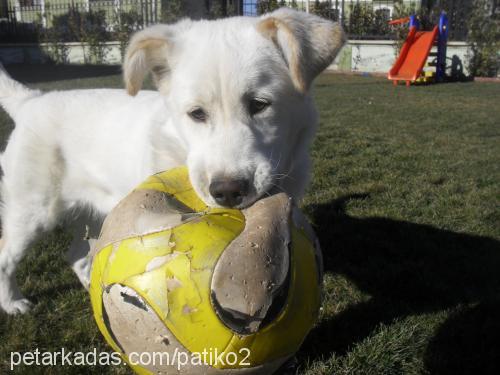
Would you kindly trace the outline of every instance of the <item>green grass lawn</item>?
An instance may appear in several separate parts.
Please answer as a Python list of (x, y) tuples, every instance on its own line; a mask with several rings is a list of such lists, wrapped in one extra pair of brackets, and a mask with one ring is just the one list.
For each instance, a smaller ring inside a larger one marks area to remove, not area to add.
[[(500, 368), (500, 85), (493, 83), (458, 83), (406, 88), (392, 86), (386, 79), (358, 76), (324, 75), (318, 79), (315, 91), (322, 124), (312, 151), (314, 161), (314, 177), (302, 206), (315, 225), (325, 256), (325, 297), (320, 321), (310, 334), (297, 356), (298, 374), (499, 374)], [(31, 250), (20, 267), (18, 278), (23, 292), (37, 304), (28, 315), (11, 317), (0, 312), (0, 373), (7, 373), (11, 351), (54, 351), (63, 347), (71, 351), (108, 350), (93, 321), (88, 296), (63, 260), (69, 237), (60, 229), (47, 236)], [(98, 87), (122, 87), (117, 69), (86, 70), (80, 68), (62, 69), (36, 67), (12, 69), (16, 77), (44, 90)], [(126, 367), (19, 367), (15, 373), (44, 374), (128, 374)], [(0, 110), (0, 137), (4, 142), (12, 128), (12, 121)], [(64, 76), (86, 78), (63, 80)]]

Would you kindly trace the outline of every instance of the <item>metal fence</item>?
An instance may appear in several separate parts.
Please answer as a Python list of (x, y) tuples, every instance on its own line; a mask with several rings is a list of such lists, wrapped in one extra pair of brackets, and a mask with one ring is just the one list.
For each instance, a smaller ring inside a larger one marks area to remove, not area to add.
[(450, 40), (465, 40), (467, 33), (467, 22), (474, 0), (318, 0), (314, 1), (296, 0), (249, 0), (243, 2), (242, 10), (248, 15), (256, 16), (280, 6), (285, 6), (318, 14), (324, 17), (341, 22), (351, 39), (389, 39), (394, 37), (394, 30), (389, 27), (388, 20), (405, 17), (411, 14), (417, 14), (421, 20), (424, 27), (430, 27), (437, 24), (441, 11), (445, 11), (448, 15), (450, 28), (449, 30)]
[[(107, 40), (122, 38), (135, 30), (160, 22), (172, 22), (182, 17), (201, 18), (217, 18), (238, 15), (257, 16), (281, 6), (286, 6), (313, 13), (342, 23), (351, 39), (390, 39), (395, 37), (394, 31), (388, 24), (388, 20), (406, 16), (413, 13), (419, 13), (424, 20), (424, 25), (436, 22), (438, 10), (448, 11), (451, 25), (450, 29), (451, 39), (463, 40), (467, 33), (465, 20), (471, 1), (407, 0), (269, 0), (0, 0), (0, 43), (25, 42), (41, 42), (49, 36), (59, 38), (63, 41), (81, 41), (83, 35), (91, 34)], [(438, 6), (445, 2), (447, 6)]]

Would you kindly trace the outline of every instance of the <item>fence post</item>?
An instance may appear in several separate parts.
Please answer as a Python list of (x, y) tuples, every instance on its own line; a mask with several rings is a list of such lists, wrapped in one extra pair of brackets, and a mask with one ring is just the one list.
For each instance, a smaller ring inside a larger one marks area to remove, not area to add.
[(46, 28), (47, 26), (47, 17), (45, 9), (45, 0), (40, 0), (40, 5), (42, 20), (42, 24), (43, 28)]
[(345, 28), (345, 14), (344, 9), (345, 11), (344, 5), (345, 7), (345, 1), (343, 0), (341, 0), (341, 13), (340, 22), (343, 28), (344, 26)]
[(243, 16), (243, 8), (244, 8), (243, 4), (243, 0), (236, 0), (236, 12), (235, 10), (236, 15)]
[(14, 4), (14, 8), (15, 12), (16, 23), (21, 21), (21, 23), (23, 19), (22, 18), (21, 5), (19, 0), (16, 0)]

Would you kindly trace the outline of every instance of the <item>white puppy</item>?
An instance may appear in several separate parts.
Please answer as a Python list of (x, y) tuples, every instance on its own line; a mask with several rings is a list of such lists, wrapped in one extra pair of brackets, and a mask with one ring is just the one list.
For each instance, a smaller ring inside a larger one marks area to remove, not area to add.
[[(31, 90), (14, 81), (0, 68), (0, 102), (17, 124), (0, 162), (4, 175), (2, 181), (2, 236), (0, 252), (0, 307), (8, 313), (23, 313), (31, 304), (21, 294), (15, 280), (15, 269), (26, 250), (39, 234), (52, 228), (65, 216), (74, 223), (74, 239), (68, 254), (69, 261), (84, 285), (88, 283), (89, 260), (85, 256), (89, 248), (88, 238), (98, 234), (100, 220), (132, 189), (149, 175), (183, 164), (188, 165), (192, 183), (199, 195), (208, 205), (238, 207), (248, 206), (273, 189), (283, 190), (298, 199), (302, 195), (309, 178), (308, 150), (316, 128), (316, 113), (310, 91), (312, 80), (330, 64), (344, 42), (344, 33), (339, 25), (318, 17), (287, 9), (281, 9), (259, 18), (238, 17), (214, 21), (182, 21), (173, 25), (157, 25), (137, 33), (131, 40), (123, 68), (127, 91), (98, 89), (43, 93)], [(153, 75), (159, 91), (139, 91), (147, 72)], [(97, 225), (89, 234), (88, 217), (81, 212), (90, 213)]]

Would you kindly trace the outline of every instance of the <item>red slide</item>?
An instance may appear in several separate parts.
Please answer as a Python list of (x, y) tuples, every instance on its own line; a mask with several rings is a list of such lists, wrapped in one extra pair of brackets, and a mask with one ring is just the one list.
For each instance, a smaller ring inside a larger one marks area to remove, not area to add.
[(416, 31), (416, 27), (412, 26), (410, 29), (408, 36), (395, 63), (389, 72), (388, 78), (396, 82), (399, 81), (406, 81), (408, 85), (410, 81), (415, 81), (420, 75), (433, 45), (437, 39), (438, 33), (438, 29), (437, 25), (432, 31)]

